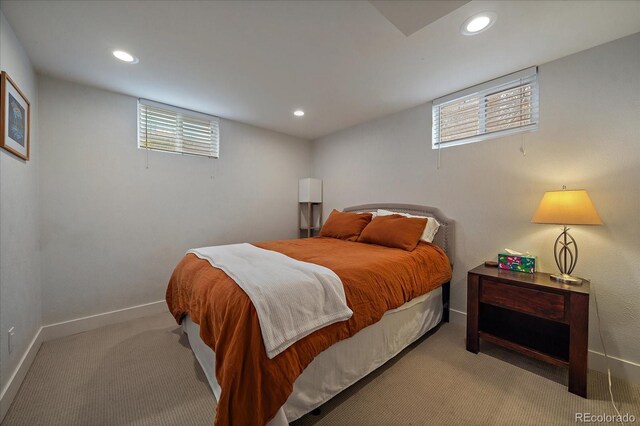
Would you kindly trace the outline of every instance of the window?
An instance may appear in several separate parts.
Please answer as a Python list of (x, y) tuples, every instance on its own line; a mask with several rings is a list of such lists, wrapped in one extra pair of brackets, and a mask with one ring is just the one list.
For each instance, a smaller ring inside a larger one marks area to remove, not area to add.
[(219, 120), (215, 117), (139, 98), (138, 107), (138, 144), (139, 148), (219, 158)]
[(438, 99), (434, 100), (432, 110), (432, 148), (435, 149), (480, 141), (521, 132), (537, 130), (539, 118), (537, 72), (537, 68), (533, 67), (528, 69), (460, 91)]

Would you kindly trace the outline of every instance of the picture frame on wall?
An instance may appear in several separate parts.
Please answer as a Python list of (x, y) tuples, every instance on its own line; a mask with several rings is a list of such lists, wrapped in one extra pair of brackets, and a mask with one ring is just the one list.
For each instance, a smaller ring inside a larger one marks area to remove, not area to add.
[(28, 162), (30, 150), (30, 103), (27, 98), (5, 71), (2, 71), (0, 78), (0, 147), (20, 158)]

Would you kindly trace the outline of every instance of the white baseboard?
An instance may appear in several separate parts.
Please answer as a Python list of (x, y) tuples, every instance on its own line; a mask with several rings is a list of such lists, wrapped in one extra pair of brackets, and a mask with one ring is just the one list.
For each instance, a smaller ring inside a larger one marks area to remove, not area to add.
[(25, 377), (35, 358), (38, 351), (43, 343), (42, 336), (42, 326), (32, 340), (24, 354), (20, 360), (17, 367), (9, 378), (9, 380), (0, 394), (0, 423), (3, 420)]
[(114, 324), (161, 313), (168, 312), (167, 303), (163, 300), (126, 308), (61, 322), (47, 325), (42, 327), (43, 337), (43, 341), (48, 341), (91, 330), (104, 326)]
[[(632, 383), (640, 383), (640, 364), (608, 355), (608, 362), (612, 376), (623, 379)], [(588, 364), (589, 368), (607, 374), (607, 367), (604, 354), (590, 349), (588, 356)], [(466, 327), (466, 313), (458, 310), (450, 309), (450, 322), (454, 324)]]
[(466, 327), (467, 316), (465, 312), (463, 312), (453, 309), (450, 308), (450, 322), (454, 324)]
[(40, 328), (31, 342), (0, 395), (0, 422), (3, 420), (41, 346), (44, 342), (99, 328), (103, 326), (114, 324), (161, 313), (168, 312), (167, 303), (163, 300), (154, 302), (66, 321), (47, 325)]
[[(640, 384), (640, 364), (608, 355), (608, 365), (611, 371), (612, 376), (623, 379), (632, 383)], [(604, 354), (593, 350), (589, 350), (588, 359), (589, 368), (607, 374), (607, 361), (605, 358)]]

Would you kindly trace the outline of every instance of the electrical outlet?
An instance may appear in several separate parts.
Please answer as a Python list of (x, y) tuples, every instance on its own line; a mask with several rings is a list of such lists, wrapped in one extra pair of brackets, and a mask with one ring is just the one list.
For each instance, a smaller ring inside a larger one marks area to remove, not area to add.
[(10, 354), (12, 352), (14, 348), (15, 328), (16, 327), (11, 327), (8, 331), (8, 350)]

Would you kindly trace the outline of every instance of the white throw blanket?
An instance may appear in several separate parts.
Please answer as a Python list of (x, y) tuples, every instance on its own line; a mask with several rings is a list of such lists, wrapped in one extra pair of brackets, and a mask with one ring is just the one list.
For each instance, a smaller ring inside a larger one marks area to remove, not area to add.
[(188, 251), (207, 261), (213, 266), (222, 270), (237, 283), (248, 296), (256, 309), (268, 358), (273, 358), (298, 340), (325, 326), (348, 319), (354, 314), (347, 305), (343, 285), (339, 277), (331, 270), (322, 266), (293, 259), (283, 254), (244, 243), (193, 249)]

